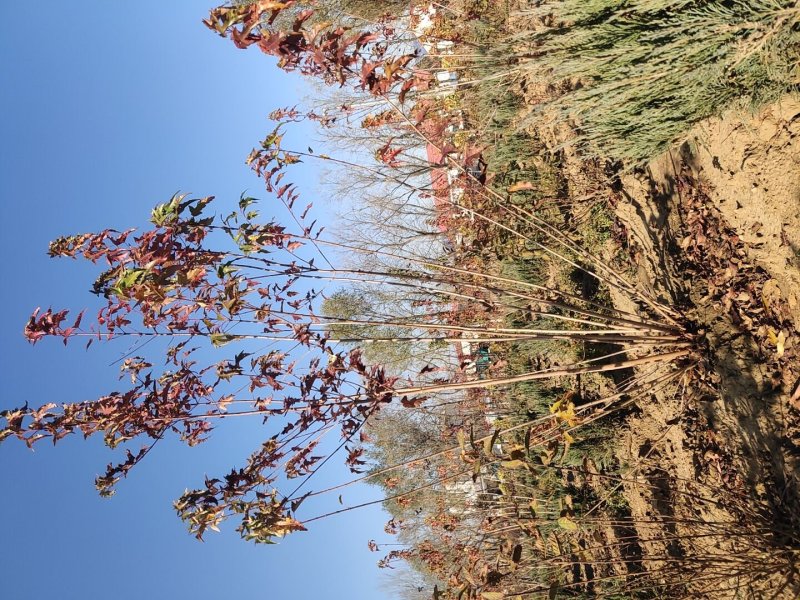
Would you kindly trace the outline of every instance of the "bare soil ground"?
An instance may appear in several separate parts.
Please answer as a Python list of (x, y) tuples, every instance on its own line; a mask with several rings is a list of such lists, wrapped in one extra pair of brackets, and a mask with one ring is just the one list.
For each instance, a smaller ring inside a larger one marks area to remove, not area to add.
[[(684, 311), (689, 326), (706, 347), (679, 393), (654, 395), (631, 421), (626, 440), (618, 450), (623, 463), (634, 463), (647, 454), (647, 464), (639, 469), (651, 486), (629, 485), (626, 490), (633, 516), (645, 520), (656, 515), (672, 518), (700, 517), (703, 521), (732, 523), (746, 521), (779, 523), (789, 531), (787, 539), (759, 539), (763, 546), (796, 546), (800, 522), (800, 495), (798, 491), (800, 420), (797, 390), (800, 373), (800, 312), (800, 102), (788, 98), (753, 115), (732, 113), (697, 126), (684, 146), (652, 162), (644, 172), (622, 175), (615, 207), (640, 284)], [(730, 586), (704, 590), (701, 580), (687, 585), (695, 597), (724, 598), (798, 597), (797, 576), (793, 568), (796, 552), (787, 551), (781, 575), (762, 574), (744, 583), (732, 575)], [(763, 559), (752, 545), (733, 538), (711, 536), (672, 551), (722, 557), (737, 555), (754, 568)], [(711, 501), (690, 502), (687, 491)], [(645, 554), (663, 555), (663, 549), (646, 547)], [(780, 550), (769, 555), (780, 562)]]

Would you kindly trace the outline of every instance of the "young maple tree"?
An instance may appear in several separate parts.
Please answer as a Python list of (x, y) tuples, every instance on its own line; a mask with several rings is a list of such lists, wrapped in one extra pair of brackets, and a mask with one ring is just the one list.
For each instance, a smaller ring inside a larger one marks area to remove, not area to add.
[[(298, 228), (294, 231), (272, 219), (262, 220), (252, 198), (241, 198), (235, 211), (223, 217), (212, 213), (214, 199), (177, 196), (153, 210), (150, 231), (109, 231), (64, 237), (51, 243), (50, 256), (86, 259), (103, 267), (92, 290), (107, 301), (90, 325), (81, 313), (73, 322), (66, 311), (34, 311), (24, 331), (33, 344), (45, 337), (97, 340), (161, 337), (169, 341), (162, 357), (128, 356), (121, 365), (132, 385), (92, 401), (6, 410), (0, 440), (15, 436), (30, 446), (45, 438), (57, 442), (69, 434), (102, 435), (108, 447), (124, 447), (124, 460), (110, 465), (96, 483), (101, 495), (112, 495), (114, 486), (167, 435), (176, 435), (190, 446), (203, 442), (225, 420), (247, 416), (264, 420), (266, 437), (244, 465), (183, 494), (174, 507), (196, 537), (234, 517), (243, 538), (265, 543), (306, 526), (296, 513), (306, 498), (326, 491), (300, 493), (306, 483), (332, 456), (316, 453), (324, 435), (338, 430), (345, 462), (355, 474), (365, 466), (362, 430), (368, 419), (392, 402), (413, 411), (438, 394), (678, 360), (690, 354), (689, 343), (670, 311), (628, 284), (614, 270), (562, 238), (559, 231), (519, 211), (539, 237), (511, 231), (528, 242), (636, 297), (653, 315), (646, 317), (607, 308), (556, 290), (412, 256), (365, 249), (323, 237), (323, 228), (309, 218), (310, 205), (297, 215), (298, 188), (284, 180), (287, 168), (304, 158), (335, 159), (283, 148), (280, 125), (247, 160), (287, 209)], [(291, 2), (260, 1), (247, 6), (216, 8), (205, 24), (243, 48), (255, 45), (279, 58), (279, 66), (341, 85), (352, 82), (393, 105), (390, 94), (402, 105), (410, 91), (423, 89), (430, 79), (415, 71), (413, 53), (389, 54), (394, 33), (387, 24), (378, 32), (304, 25), (312, 15), (302, 10), (286, 32), (271, 26)], [(507, 376), (494, 372), (484, 378), (466, 377), (461, 364), (442, 377), (439, 367), (426, 367), (409, 378), (388, 374), (382, 365), (367, 364), (358, 348), (341, 350), (340, 342), (370, 343), (381, 339), (370, 333), (354, 339), (333, 339), (336, 324), (361, 332), (391, 328), (393, 336), (382, 341), (419, 341), (454, 344), (466, 336), (475, 341), (503, 343), (535, 339), (642, 345), (632, 357), (619, 350), (572, 364)], [(337, 319), (319, 314), (325, 283), (344, 281), (404, 289), (423, 310), (411, 317)], [(568, 431), (625, 395), (618, 395), (579, 407), (567, 402), (540, 421), (549, 423), (531, 443), (544, 447), (570, 440)], [(328, 255), (335, 251), (376, 253), (394, 262), (392, 267), (365, 269), (334, 266)], [(522, 309), (560, 324), (558, 328), (511, 328), (498, 325), (497, 315)], [(482, 446), (499, 432), (446, 451), (472, 465), (489, 458)], [(401, 111), (398, 118), (429, 143), (421, 124), (429, 115), (424, 109), (411, 118)], [(388, 143), (377, 158), (383, 164), (398, 169), (399, 156)], [(226, 355), (221, 361), (203, 362), (202, 344)], [(266, 353), (253, 347), (254, 339), (284, 345)], [(287, 478), (302, 480), (290, 493), (280, 491)], [(285, 123), (300, 117), (289, 109), (275, 115)], [(475, 213), (480, 218), (511, 230), (485, 214)], [(638, 382), (641, 390), (664, 378)], [(147, 441), (137, 451), (130, 446), (136, 440)], [(457, 477), (474, 465), (445, 476)]]
[[(31, 445), (46, 437), (56, 441), (72, 433), (101, 434), (111, 448), (138, 438), (152, 440), (137, 452), (127, 449), (125, 459), (96, 480), (101, 494), (110, 496), (114, 485), (166, 434), (176, 434), (190, 446), (204, 441), (220, 420), (243, 416), (282, 420), (280, 433), (272, 434), (251, 456), (246, 467), (233, 470), (223, 478), (206, 480), (205, 487), (185, 493), (175, 506), (197, 536), (232, 515), (241, 515), (240, 532), (247, 538), (263, 542), (303, 526), (293, 516), (304, 497), (281, 496), (274, 487), (280, 469), (288, 479), (312, 475), (324, 457), (313, 453), (323, 434), (335, 427), (341, 431), (347, 464), (357, 473), (363, 451), (356, 436), (368, 417), (395, 400), (409, 409), (420, 405), (430, 394), (584, 372), (601, 371), (685, 355), (686, 349), (609, 364), (584, 364), (557, 370), (536, 371), (512, 378), (494, 377), (485, 380), (425, 379), (425, 368), (417, 381), (387, 375), (382, 366), (364, 364), (360, 350), (338, 351), (325, 323), (333, 320), (315, 315), (315, 302), (322, 292), (306, 284), (345, 276), (382, 285), (411, 286), (430, 302), (435, 291), (443, 303), (465, 295), (457, 289), (470, 288), (475, 303), (493, 311), (501, 303), (490, 296), (498, 291), (496, 284), (421, 271), (380, 272), (318, 267), (299, 251), (326, 243), (310, 225), (299, 235), (272, 221), (262, 224), (250, 198), (241, 198), (237, 211), (225, 217), (205, 216), (213, 198), (190, 199), (178, 195), (152, 212), (153, 229), (141, 233), (106, 231), (61, 238), (50, 244), (51, 256), (80, 257), (105, 266), (92, 288), (108, 300), (90, 327), (82, 314), (70, 324), (67, 311), (35, 311), (25, 328), (25, 335), (34, 344), (47, 335), (68, 341), (76, 336), (105, 340), (126, 336), (162, 336), (176, 342), (167, 347), (160, 370), (150, 359), (137, 356), (126, 358), (121, 369), (131, 377), (132, 387), (91, 401), (3, 411), (6, 424), (0, 431), (0, 439), (14, 436)], [(454, 342), (464, 332), (489, 340), (558, 339), (570, 336), (568, 332), (449, 325), (424, 315), (415, 322), (395, 323), (415, 332), (424, 331), (427, 339)], [(202, 365), (197, 358), (199, 340), (218, 348), (241, 346), (254, 339), (290, 343), (313, 351), (303, 364), (286, 350), (258, 354), (241, 349), (221, 361)], [(663, 327), (643, 320), (639, 325), (641, 337), (680, 345), (679, 339)], [(583, 339), (604, 342), (624, 337), (628, 329), (604, 328), (577, 332)], [(210, 249), (206, 242), (223, 233), (235, 243), (233, 249)], [(573, 313), (592, 313), (611, 322), (629, 319), (596, 313), (574, 306)], [(383, 326), (387, 323), (355, 319), (351, 325)], [(244, 389), (257, 396), (245, 400), (229, 392)]]

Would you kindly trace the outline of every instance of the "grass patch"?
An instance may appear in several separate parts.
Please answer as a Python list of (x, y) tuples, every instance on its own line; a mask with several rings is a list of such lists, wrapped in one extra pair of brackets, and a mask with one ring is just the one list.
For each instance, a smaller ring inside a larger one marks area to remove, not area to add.
[[(797, 89), (800, 82), (800, 9), (793, 0), (752, 0), (744, 1), (674, 0), (586, 1), (569, 0), (565, 2), (548, 2), (534, 11), (539, 15), (549, 14), (555, 24), (544, 31), (520, 33), (515, 40), (525, 39), (534, 49), (536, 57), (526, 61), (523, 68), (530, 76), (570, 82), (567, 91), (545, 104), (565, 119), (577, 122), (583, 148), (595, 154), (639, 162), (652, 158), (682, 138), (693, 124), (735, 106), (759, 107)], [(530, 118), (539, 119), (536, 111)]]

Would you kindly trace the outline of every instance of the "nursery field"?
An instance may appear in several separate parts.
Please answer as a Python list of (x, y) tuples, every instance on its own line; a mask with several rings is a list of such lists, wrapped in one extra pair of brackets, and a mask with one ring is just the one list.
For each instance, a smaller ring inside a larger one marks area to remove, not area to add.
[[(97, 316), (34, 312), (24, 332), (32, 343), (51, 336), (75, 346), (127, 336), (145, 341), (121, 363), (127, 387), (94, 401), (3, 410), (5, 444), (96, 434), (123, 453), (96, 482), (104, 496), (166, 435), (195, 446), (241, 417), (263, 422), (264, 437), (246, 463), (197, 485), (174, 502), (178, 515), (198, 539), (224, 527), (236, 528), (245, 540), (267, 544), (353, 509), (340, 495), (350, 486), (368, 484), (378, 491), (389, 522), (368, 544), (380, 566), (395, 571), (397, 597), (413, 600), (580, 598), (792, 599), (800, 597), (800, 7), (792, 0), (612, 0), (259, 1), (220, 6), (204, 21), (210, 32), (229, 39), (228, 51), (264, 52), (264, 65), (300, 73), (318, 83), (318, 96), (294, 107), (267, 107), (272, 123), (246, 161), (263, 180), (270, 199), (240, 198), (232, 213), (215, 198), (177, 195), (152, 210), (150, 231), (104, 231), (55, 239), (49, 254), (94, 261), (100, 273), (92, 288), (104, 304)], [(334, 486), (314, 487), (328, 461), (344, 462), (352, 477)], [(300, 164), (323, 173), (322, 191), (309, 192), (295, 174)], [(291, 148), (290, 135), (299, 122), (314, 124), (319, 138)]]

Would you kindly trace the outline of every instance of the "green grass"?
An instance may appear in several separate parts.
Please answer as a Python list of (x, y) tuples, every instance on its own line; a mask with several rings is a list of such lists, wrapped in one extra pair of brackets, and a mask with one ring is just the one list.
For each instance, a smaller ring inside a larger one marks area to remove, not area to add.
[[(621, 2), (609, 0), (570, 0), (547, 3), (539, 11), (553, 13), (558, 24), (543, 32), (533, 32), (515, 37), (515, 44), (524, 39), (535, 49), (536, 57), (525, 61), (522, 68), (535, 78), (581, 82), (545, 105), (577, 125), (582, 146), (591, 153), (637, 162), (652, 158), (682, 139), (694, 123), (739, 105), (756, 108), (798, 88), (800, 81), (800, 9), (793, 0), (629, 0)], [(535, 111), (531, 119), (540, 118)]]

